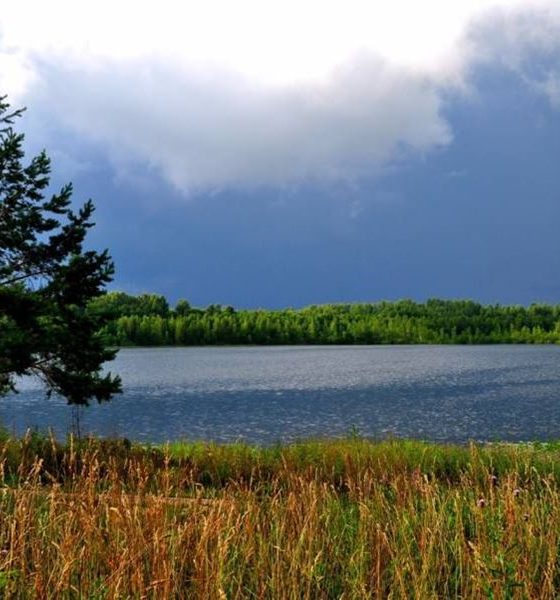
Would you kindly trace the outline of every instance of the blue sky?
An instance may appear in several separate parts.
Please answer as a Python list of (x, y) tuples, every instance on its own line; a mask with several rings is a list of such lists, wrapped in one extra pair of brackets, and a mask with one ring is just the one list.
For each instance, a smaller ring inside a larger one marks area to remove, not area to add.
[[(0, 17), (0, 85), (13, 101), (30, 108), (21, 125), (31, 152), (45, 146), (53, 160), (53, 185), (73, 180), (77, 201), (92, 197), (98, 209), (90, 243), (110, 249), (118, 269), (113, 288), (133, 292), (159, 292), (174, 301), (183, 296), (197, 306), (215, 302), (243, 307), (301, 306), (314, 303), (427, 297), (468, 298), (495, 303), (560, 302), (560, 10), (550, 2), (425, 2), (422, 14), (413, 3), (399, 2), (391, 13), (356, 0), (352, 19), (345, 13), (321, 13), (321, 3), (309, 2), (301, 16), (297, 3), (240, 3), (226, 30), (223, 22), (185, 2), (180, 15), (174, 3), (166, 3), (169, 17), (153, 24), (154, 6), (140, 3), (138, 20), (120, 29), (118, 10), (104, 38), (98, 28), (107, 26), (104, 2), (92, 6), (88, 18), (77, 19), (72, 36), (55, 38), (57, 22), (52, 21), (51, 36), (24, 30), (25, 7)], [(187, 45), (176, 21), (199, 24)], [(71, 4), (56, 1), (49, 20), (71, 11)]]

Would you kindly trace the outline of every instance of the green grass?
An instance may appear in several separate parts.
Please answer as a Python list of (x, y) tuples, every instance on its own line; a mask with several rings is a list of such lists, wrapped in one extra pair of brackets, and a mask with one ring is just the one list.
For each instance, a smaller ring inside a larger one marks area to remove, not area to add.
[(147, 447), (121, 441), (69, 440), (64, 444), (34, 434), (18, 440), (4, 437), (0, 443), (0, 597), (21, 598), (456, 598), (557, 598), (560, 593), (560, 443), (452, 446), (398, 440), (372, 442), (354, 435), (342, 440), (310, 440), (284, 446), (260, 447), (241, 444), (172, 443), (164, 447)]

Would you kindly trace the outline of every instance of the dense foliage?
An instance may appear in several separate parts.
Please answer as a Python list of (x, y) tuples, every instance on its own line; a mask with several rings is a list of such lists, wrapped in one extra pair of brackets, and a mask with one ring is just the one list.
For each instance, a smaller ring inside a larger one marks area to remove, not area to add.
[(90, 313), (86, 307), (92, 299), (102, 294), (104, 285), (112, 279), (113, 267), (107, 251), (99, 253), (84, 248), (85, 237), (92, 224), (93, 205), (90, 200), (75, 212), (71, 207), (72, 186), (66, 185), (59, 193), (47, 195), (51, 163), (44, 151), (24, 165), (23, 136), (12, 129), (13, 121), (22, 111), (11, 111), (4, 97), (0, 97), (0, 395), (14, 389), (15, 377), (23, 375), (35, 375), (43, 380), (49, 391), (56, 391), (72, 404), (87, 404), (90, 399), (107, 400), (121, 388), (119, 378), (100, 373), (103, 362), (114, 357), (114, 351), (107, 349), (99, 332), (105, 321), (103, 315)]
[(422, 303), (406, 300), (368, 304), (343, 304), (312, 306), (303, 309), (265, 310), (235, 310), (231, 307), (211, 305), (205, 309), (192, 308), (185, 300), (179, 301), (173, 310), (164, 298), (154, 294), (146, 294), (136, 297), (119, 292), (112, 292), (95, 300), (90, 306), (91, 312), (111, 318), (104, 330), (108, 343), (120, 345), (297, 344), (400, 344), (433, 343), (469, 344), (476, 343), (560, 343), (560, 306), (536, 304), (529, 307), (517, 306), (483, 305), (470, 301), (451, 301), (432, 299)]

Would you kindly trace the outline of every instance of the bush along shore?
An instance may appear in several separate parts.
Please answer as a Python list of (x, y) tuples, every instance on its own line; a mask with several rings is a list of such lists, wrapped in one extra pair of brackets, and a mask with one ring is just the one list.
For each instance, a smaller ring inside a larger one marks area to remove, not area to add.
[(265, 448), (237, 444), (175, 443), (162, 448), (143, 447), (126, 441), (70, 440), (63, 444), (35, 434), (19, 440), (4, 437), (0, 444), (0, 596), (8, 598), (406, 598), (557, 598), (560, 592), (560, 444), (446, 446), (408, 441), (371, 442), (357, 437), (335, 441), (311, 441)]
[(529, 307), (517, 306), (484, 305), (468, 300), (446, 300), (432, 299), (422, 303), (406, 300), (365, 304), (328, 304), (297, 309), (267, 310), (236, 310), (230, 306), (211, 305), (203, 309), (191, 307), (187, 301), (181, 299), (173, 309), (162, 295), (150, 294), (132, 296), (119, 292), (111, 292), (92, 301), (89, 306), (92, 317), (109, 321), (102, 331), (106, 343), (116, 346), (271, 344), (399, 344), (560, 343), (560, 305), (533, 304)]

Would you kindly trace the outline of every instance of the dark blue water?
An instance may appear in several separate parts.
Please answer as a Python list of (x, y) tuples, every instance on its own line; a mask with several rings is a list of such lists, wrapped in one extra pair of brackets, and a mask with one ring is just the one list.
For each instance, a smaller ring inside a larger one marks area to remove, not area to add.
[[(320, 347), (254, 347), (125, 349), (109, 367), (123, 377), (125, 393), (108, 404), (92, 406), (81, 411), (81, 431), (107, 436), (119, 436), (141, 441), (158, 442), (180, 438), (269, 443), (318, 436), (343, 436), (356, 429), (365, 436), (418, 438), (438, 441), (499, 440), (515, 441), (560, 439), (560, 346), (326, 346)], [(51, 429), (60, 437), (72, 429), (72, 409), (60, 398), (48, 399), (35, 381), (22, 381), (20, 394), (0, 399), (0, 423), (18, 435), (28, 428)]]

